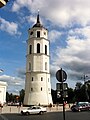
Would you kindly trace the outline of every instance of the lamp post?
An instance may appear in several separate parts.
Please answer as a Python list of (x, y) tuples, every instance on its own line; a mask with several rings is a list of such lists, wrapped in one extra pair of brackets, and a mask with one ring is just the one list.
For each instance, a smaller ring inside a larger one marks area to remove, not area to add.
[(1, 8), (6, 5), (9, 0), (0, 0), (0, 8)]

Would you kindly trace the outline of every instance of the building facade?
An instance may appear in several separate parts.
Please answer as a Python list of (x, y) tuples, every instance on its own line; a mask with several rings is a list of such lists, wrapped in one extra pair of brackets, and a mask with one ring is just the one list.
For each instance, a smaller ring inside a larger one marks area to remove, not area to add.
[(3, 106), (4, 103), (6, 103), (6, 91), (7, 83), (5, 82), (0, 81), (0, 106)]
[(48, 30), (41, 25), (39, 18), (39, 13), (37, 16), (37, 21), (35, 25), (30, 29), (28, 31), (29, 39), (28, 37), (27, 43), (27, 47), (26, 64), (26, 77), (25, 86), (25, 90), (24, 105), (47, 105), (52, 104), (51, 90), (50, 75), (49, 61), (50, 57), (49, 52), (49, 45), (48, 34)]

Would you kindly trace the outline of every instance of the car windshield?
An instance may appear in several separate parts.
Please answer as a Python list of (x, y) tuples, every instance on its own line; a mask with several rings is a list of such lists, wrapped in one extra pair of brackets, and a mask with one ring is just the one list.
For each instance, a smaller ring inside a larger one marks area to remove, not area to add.
[(28, 110), (35, 109), (39, 109), (41, 108), (37, 106), (35, 107), (34, 105), (33, 107), (29, 107)]

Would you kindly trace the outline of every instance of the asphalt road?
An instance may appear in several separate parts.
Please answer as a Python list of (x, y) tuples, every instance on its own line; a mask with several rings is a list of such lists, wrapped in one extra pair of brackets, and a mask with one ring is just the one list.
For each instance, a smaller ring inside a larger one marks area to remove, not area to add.
[[(63, 120), (63, 113), (61, 112), (49, 112), (47, 113), (46, 113), (42, 115), (35, 115), (23, 116), (20, 114), (0, 114), (0, 120)], [(74, 112), (68, 111), (66, 112), (65, 113), (65, 120), (90, 120), (90, 111), (82, 112)]]

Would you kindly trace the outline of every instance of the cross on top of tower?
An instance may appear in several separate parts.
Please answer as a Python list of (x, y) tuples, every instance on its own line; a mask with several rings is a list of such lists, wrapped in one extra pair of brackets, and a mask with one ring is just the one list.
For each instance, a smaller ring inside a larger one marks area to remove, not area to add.
[(38, 9), (37, 21), (37, 23), (40, 23), (39, 16), (39, 11)]

